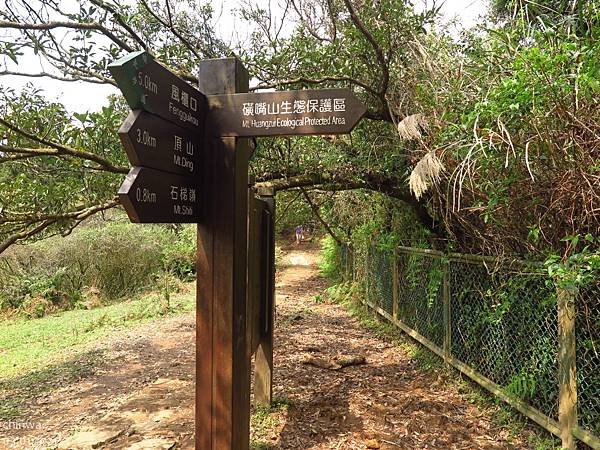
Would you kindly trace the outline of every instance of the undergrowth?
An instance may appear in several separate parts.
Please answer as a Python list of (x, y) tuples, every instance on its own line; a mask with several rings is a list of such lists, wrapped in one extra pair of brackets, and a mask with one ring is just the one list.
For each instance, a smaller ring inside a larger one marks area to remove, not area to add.
[(32, 319), (39, 318), (57, 311), (82, 308), (92, 308), (157, 288), (166, 290), (166, 296), (176, 283), (192, 280), (195, 275), (195, 228), (186, 226), (172, 227), (157, 225), (143, 225), (118, 222), (101, 222), (75, 230), (72, 234), (66, 237), (55, 237), (26, 245), (12, 247), (0, 256), (0, 312)]
[(251, 417), (251, 441), (250, 446), (251, 450), (268, 450), (274, 448), (273, 440), (270, 438), (280, 427), (292, 404), (290, 400), (286, 398), (274, 398), (270, 407), (266, 406), (259, 406), (255, 407), (254, 412)]

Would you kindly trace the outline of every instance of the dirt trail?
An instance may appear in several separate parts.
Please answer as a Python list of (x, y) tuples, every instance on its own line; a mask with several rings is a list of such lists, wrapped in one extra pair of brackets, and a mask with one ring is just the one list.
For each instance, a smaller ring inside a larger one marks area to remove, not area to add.
[[(318, 274), (315, 250), (300, 247), (287, 253), (278, 274), (274, 395), (290, 405), (287, 411), (274, 414), (273, 426), (266, 432), (273, 448), (288, 449), (506, 449), (527, 448), (522, 440), (495, 426), (486, 414), (467, 402), (454, 387), (450, 387), (433, 373), (423, 373), (404, 351), (367, 331), (339, 305), (315, 301), (315, 296), (321, 295), (327, 284)], [(14, 449), (55, 448), (83, 448), (148, 449), (193, 448), (193, 421), (194, 319), (191, 315), (152, 323), (131, 331), (116, 335), (89, 351), (95, 358), (78, 363), (91, 366), (77, 379), (64, 382), (49, 394), (31, 399), (17, 422), (35, 424), (35, 429), (0, 429), (0, 448)], [(304, 363), (308, 357), (330, 359), (339, 357), (364, 356), (367, 363), (332, 371)]]

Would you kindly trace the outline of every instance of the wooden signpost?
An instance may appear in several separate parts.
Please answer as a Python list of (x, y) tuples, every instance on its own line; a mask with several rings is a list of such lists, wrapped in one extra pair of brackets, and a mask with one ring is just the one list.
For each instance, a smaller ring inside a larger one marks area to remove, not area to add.
[(194, 179), (143, 167), (133, 167), (118, 191), (119, 198), (131, 221), (135, 223), (198, 223), (201, 219), (201, 211), (202, 205), (199, 199), (199, 184)]
[(251, 93), (227, 95), (215, 95), (209, 97), (210, 119), (216, 126), (207, 128), (207, 134), (217, 133), (221, 136), (255, 136), (324, 135), (349, 133), (360, 120), (367, 110), (364, 106), (348, 89), (323, 89), (321, 90), (307, 90)]
[(348, 89), (335, 89), (248, 93), (248, 73), (239, 60), (232, 58), (200, 61), (198, 90), (153, 59), (144, 51), (132, 53), (110, 65), (109, 69), (132, 110), (119, 130), (120, 139), (133, 167), (119, 190), (119, 198), (131, 220), (140, 223), (198, 223), (196, 338), (196, 400), (195, 445), (197, 450), (247, 450), (249, 446), (250, 396), (250, 358), (255, 352), (255, 402), (266, 406), (271, 403), (273, 368), (274, 255), (274, 192), (263, 190), (256, 195), (248, 187), (248, 160), (254, 149), (250, 137), (349, 133), (366, 112), (365, 108)]
[(139, 110), (130, 112), (118, 132), (123, 146), (130, 162), (134, 166), (142, 166), (182, 175), (193, 176), (198, 170), (200, 163), (200, 148), (201, 142), (194, 133), (146, 112)]
[(108, 66), (111, 73), (129, 106), (133, 109), (141, 109), (195, 132), (202, 132), (206, 115), (207, 107), (206, 97), (197, 89), (160, 64), (148, 52), (140, 51), (129, 54)]

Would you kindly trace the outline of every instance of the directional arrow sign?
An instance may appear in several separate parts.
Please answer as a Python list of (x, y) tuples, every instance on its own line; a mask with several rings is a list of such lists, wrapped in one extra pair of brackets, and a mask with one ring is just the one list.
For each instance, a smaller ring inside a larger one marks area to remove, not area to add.
[(191, 178), (162, 172), (142, 167), (135, 167), (130, 170), (118, 192), (121, 203), (124, 207), (131, 221), (137, 223), (198, 223), (201, 217), (200, 208), (199, 189), (196, 182)]
[(189, 176), (199, 172), (199, 155), (200, 145), (192, 132), (184, 128), (179, 127), (158, 117), (140, 110), (130, 112), (119, 130), (119, 136), (132, 166), (142, 166)]
[(206, 128), (207, 135), (218, 136), (261, 136), (339, 134), (349, 133), (367, 111), (364, 106), (348, 89), (324, 89), (322, 90), (309, 90), (219, 95), (208, 96), (209, 107), (208, 124)]
[(108, 67), (131, 109), (142, 109), (193, 131), (203, 131), (207, 105), (206, 98), (201, 92), (160, 64), (148, 53), (144, 51), (131, 53), (109, 65)]

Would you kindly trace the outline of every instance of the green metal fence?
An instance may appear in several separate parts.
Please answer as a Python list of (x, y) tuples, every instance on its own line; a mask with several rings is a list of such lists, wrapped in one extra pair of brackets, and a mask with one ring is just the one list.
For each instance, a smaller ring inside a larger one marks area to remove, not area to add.
[(539, 266), (519, 261), (510, 262), (472, 255), (446, 254), (431, 250), (403, 247), (387, 251), (374, 245), (353, 253), (347, 248), (342, 248), (341, 257), (346, 279), (353, 279), (364, 284), (366, 304), (465, 374), (562, 439), (564, 447), (575, 448), (573, 436), (595, 449), (600, 449), (600, 283), (576, 293), (559, 291)]

